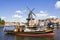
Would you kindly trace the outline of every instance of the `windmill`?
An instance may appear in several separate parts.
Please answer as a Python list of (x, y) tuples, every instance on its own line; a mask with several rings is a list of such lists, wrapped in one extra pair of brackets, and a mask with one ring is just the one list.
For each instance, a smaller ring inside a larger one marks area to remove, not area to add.
[(33, 19), (34, 21), (33, 15), (36, 16), (33, 12), (33, 10), (36, 8), (34, 8), (31, 10), (27, 7), (28, 8), (30, 12), (29, 12), (27, 20), (28, 20), (28, 27), (29, 25), (29, 21), (32, 21), (30, 22), (31, 24), (31, 28), (33, 25)]

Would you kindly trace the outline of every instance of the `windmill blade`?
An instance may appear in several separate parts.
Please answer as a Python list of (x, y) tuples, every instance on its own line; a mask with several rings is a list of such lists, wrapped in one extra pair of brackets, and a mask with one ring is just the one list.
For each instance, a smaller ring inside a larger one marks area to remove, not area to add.
[(27, 9), (31, 12), (28, 13), (32, 13), (32, 11), (27, 5)]
[(35, 9), (34, 7), (31, 11), (35, 10)]
[(34, 16), (36, 16), (32, 11), (36, 8), (33, 8), (31, 11)]
[(26, 8), (30, 11), (31, 11), (29, 7)]
[(26, 8), (30, 11), (32, 11), (36, 8), (34, 8), (32, 10), (28, 7)]
[(31, 13), (35, 16), (36, 16), (33, 12)]

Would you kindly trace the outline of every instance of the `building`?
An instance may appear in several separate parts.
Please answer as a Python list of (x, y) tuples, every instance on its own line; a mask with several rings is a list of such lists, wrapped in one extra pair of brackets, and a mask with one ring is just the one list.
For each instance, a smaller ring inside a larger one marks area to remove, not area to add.
[(18, 25), (19, 27), (20, 23), (18, 22), (5, 22), (5, 26), (14, 25)]

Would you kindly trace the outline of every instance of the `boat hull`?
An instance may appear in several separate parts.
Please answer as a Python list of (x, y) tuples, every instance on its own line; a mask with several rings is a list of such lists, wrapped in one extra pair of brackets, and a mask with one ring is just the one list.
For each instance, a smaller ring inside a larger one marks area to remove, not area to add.
[(13, 34), (19, 36), (54, 36), (54, 32), (46, 32), (48, 33), (44, 32), (9, 32), (8, 30), (7, 34)]
[(15, 35), (22, 36), (54, 36), (54, 33), (48, 33), (44, 34), (17, 34)]

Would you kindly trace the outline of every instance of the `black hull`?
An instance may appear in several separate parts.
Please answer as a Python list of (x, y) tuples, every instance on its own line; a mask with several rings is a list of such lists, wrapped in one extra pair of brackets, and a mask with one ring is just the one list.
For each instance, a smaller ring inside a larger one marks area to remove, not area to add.
[(49, 32), (40, 31), (34, 32), (19, 32), (7, 31), (6, 35), (7, 34), (11, 34), (21, 36), (54, 36), (54, 32), (53, 31)]

